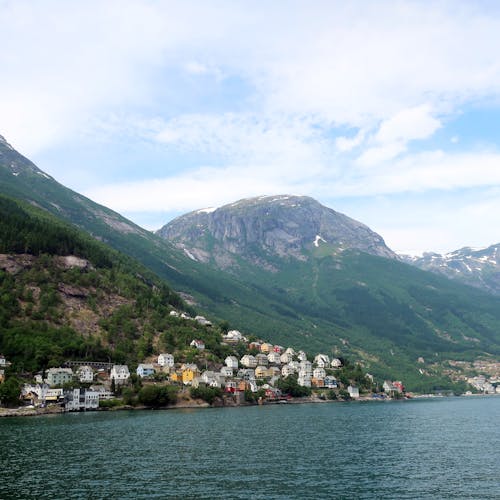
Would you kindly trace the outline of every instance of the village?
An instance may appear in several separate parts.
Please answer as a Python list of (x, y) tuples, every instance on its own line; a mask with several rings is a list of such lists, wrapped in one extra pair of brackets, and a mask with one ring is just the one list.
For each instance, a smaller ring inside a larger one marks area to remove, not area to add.
[[(210, 387), (221, 400), (235, 404), (286, 402), (295, 397), (313, 396), (320, 399), (356, 400), (365, 397), (379, 399), (406, 397), (404, 385), (401, 381), (386, 380), (378, 387), (370, 373), (362, 373), (360, 367), (356, 365), (358, 383), (339, 374), (343, 371), (345, 359), (321, 353), (309, 357), (305, 352), (259, 340), (250, 340), (238, 330), (230, 330), (221, 335), (221, 345), (237, 347), (242, 356), (229, 355), (219, 362), (206, 362), (210, 357), (203, 340), (193, 337), (188, 347), (194, 359), (199, 358), (205, 366), (195, 362), (177, 362), (173, 353), (163, 352), (141, 361), (132, 372), (128, 365), (96, 361), (69, 360), (62, 366), (48, 368), (45, 372), (37, 373), (32, 381), (23, 385), (19, 397), (20, 403), (30, 408), (46, 408), (57, 406), (63, 411), (83, 411), (109, 407), (111, 401), (116, 403), (128, 387), (156, 386), (173, 388), (178, 392), (188, 392), (197, 397), (203, 397), (201, 389)], [(483, 393), (500, 393), (500, 386), (482, 375), (468, 381), (474, 388)], [(185, 313), (179, 313), (174, 310), (170, 315), (208, 327), (213, 325), (202, 316), (191, 317)], [(4, 356), (0, 356), (0, 384), (4, 379), (9, 363)]]
[[(107, 406), (105, 401), (116, 401), (127, 387), (140, 385), (172, 386), (178, 391), (190, 390), (195, 395), (198, 388), (212, 388), (227, 401), (237, 404), (251, 403), (287, 402), (292, 397), (310, 395), (313, 390), (316, 395), (333, 399), (360, 399), (360, 387), (354, 383), (339, 380), (338, 373), (343, 367), (343, 359), (321, 353), (310, 357), (303, 351), (262, 341), (251, 341), (238, 330), (230, 330), (221, 335), (221, 345), (238, 347), (243, 356), (229, 355), (219, 362), (211, 361), (209, 366), (205, 342), (194, 337), (188, 347), (195, 358), (200, 357), (205, 366), (195, 362), (177, 362), (173, 353), (163, 352), (140, 362), (132, 372), (129, 366), (96, 361), (68, 361), (63, 366), (51, 367), (43, 372), (35, 374), (34, 379), (22, 386), (20, 401), (31, 408), (45, 408), (55, 404), (67, 411), (95, 410)], [(384, 381), (385, 396), (404, 394), (404, 388), (401, 382)], [(188, 321), (193, 321), (210, 328), (213, 324), (201, 316), (192, 317), (174, 310), (169, 315)], [(374, 381), (370, 374), (363, 374), (363, 391), (371, 389)], [(3, 379), (8, 361), (0, 355), (0, 383)], [(288, 386), (283, 390), (285, 380), (302, 389), (294, 391)]]

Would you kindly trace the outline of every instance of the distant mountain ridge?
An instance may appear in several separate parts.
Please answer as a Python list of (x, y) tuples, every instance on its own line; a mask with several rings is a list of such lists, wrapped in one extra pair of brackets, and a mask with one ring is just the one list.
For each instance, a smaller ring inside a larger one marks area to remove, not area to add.
[(366, 225), (322, 205), (308, 196), (274, 195), (244, 199), (215, 209), (201, 209), (176, 218), (157, 231), (158, 235), (172, 242), (192, 258), (204, 262), (212, 261), (220, 268), (227, 268), (235, 264), (234, 255), (240, 256), (262, 267), (270, 267), (273, 257), (306, 260), (310, 253), (320, 248), (334, 255), (346, 250), (359, 250), (369, 254), (388, 258), (397, 259), (397, 255), (386, 246), (382, 237), (369, 229)]
[(442, 255), (437, 253), (427, 252), (420, 257), (401, 256), (404, 261), (421, 269), (445, 276), (450, 279), (484, 290), (500, 296), (500, 243), (484, 248), (478, 249), (467, 247)]

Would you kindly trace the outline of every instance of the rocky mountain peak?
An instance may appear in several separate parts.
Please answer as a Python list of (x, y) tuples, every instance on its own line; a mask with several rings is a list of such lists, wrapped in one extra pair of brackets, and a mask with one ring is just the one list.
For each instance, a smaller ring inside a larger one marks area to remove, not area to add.
[(333, 253), (349, 249), (355, 249), (368, 253), (390, 258), (397, 258), (395, 254), (386, 246), (382, 238), (363, 224), (320, 204), (317, 200), (306, 196), (282, 195), (275, 195), (243, 199), (216, 209), (212, 208), (201, 209), (176, 218), (158, 231), (160, 236), (173, 242), (195, 260), (208, 261), (214, 258), (219, 267), (227, 267), (231, 265), (234, 255), (242, 256), (257, 263), (262, 263), (266, 255), (304, 260), (317, 248), (326, 247)]

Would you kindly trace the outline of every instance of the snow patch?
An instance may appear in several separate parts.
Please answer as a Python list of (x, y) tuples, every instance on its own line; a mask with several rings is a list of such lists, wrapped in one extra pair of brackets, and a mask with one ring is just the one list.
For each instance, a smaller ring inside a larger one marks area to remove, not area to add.
[(183, 250), (184, 252), (191, 260), (196, 261), (197, 261), (197, 260), (191, 252), (185, 248)]
[(325, 243), (326, 243), (326, 239), (325, 241), (320, 235), (316, 235), (315, 239), (313, 243), (315, 247), (319, 247), (319, 242), (321, 241)]
[(208, 213), (206, 214), (212, 213), (218, 208), (214, 207), (208, 207), (210, 208), (206, 208), (198, 210), (196, 213)]
[(51, 177), (43, 172), (36, 172), (40, 175), (50, 180), (51, 178)]
[(12, 175), (16, 177), (19, 175), (19, 172), (12, 172)]

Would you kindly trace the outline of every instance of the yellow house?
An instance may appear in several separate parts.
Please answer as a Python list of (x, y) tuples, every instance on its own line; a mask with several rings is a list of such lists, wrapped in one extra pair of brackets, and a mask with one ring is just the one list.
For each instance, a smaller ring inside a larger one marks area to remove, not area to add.
[(257, 366), (255, 369), (255, 377), (259, 379), (264, 378), (268, 376), (268, 371), (267, 367), (263, 366)]
[(267, 343), (263, 343), (262, 345), (261, 343), (260, 349), (262, 353), (268, 353), (272, 350), (273, 346), (272, 344)]
[(200, 373), (198, 367), (194, 364), (183, 364), (181, 368), (170, 375), (170, 380), (173, 382), (181, 382), (185, 385), (190, 385), (196, 376), (197, 377)]

